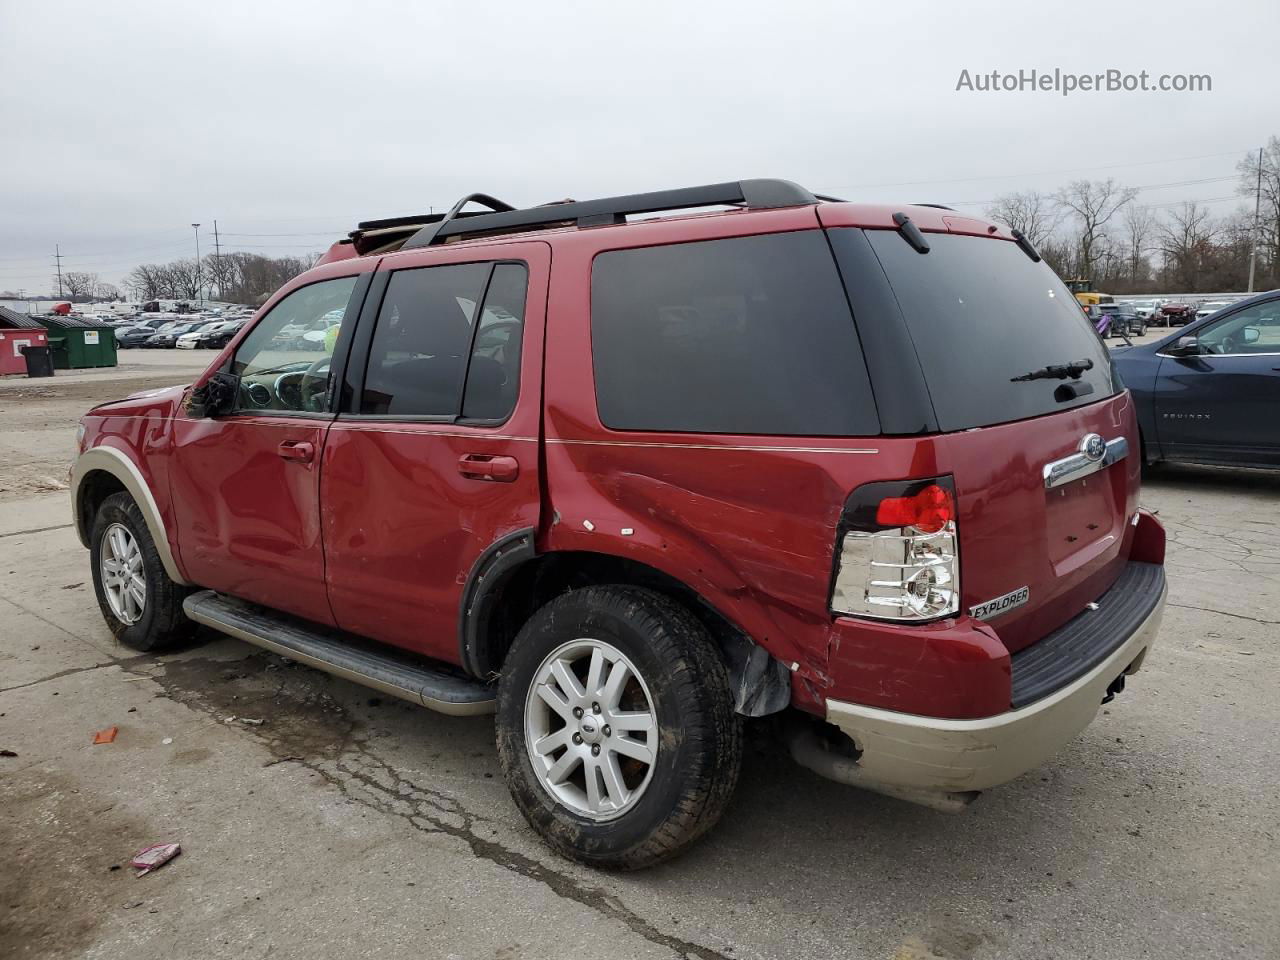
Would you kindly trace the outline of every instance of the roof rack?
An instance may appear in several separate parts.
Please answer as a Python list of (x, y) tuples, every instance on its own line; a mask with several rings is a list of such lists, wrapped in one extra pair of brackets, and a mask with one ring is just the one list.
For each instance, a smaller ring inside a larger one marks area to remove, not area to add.
[[(725, 205), (759, 210), (819, 203), (819, 198), (791, 181), (773, 179), (754, 179), (584, 201), (564, 201), (518, 210), (485, 194), (471, 194), (459, 201), (447, 213), (362, 222), (350, 237), (362, 255), (377, 247), (407, 249), (429, 246), (466, 235), (508, 232), (531, 228), (565, 225), (587, 227), (625, 223), (628, 215)], [(473, 202), (489, 207), (488, 212), (463, 212), (462, 207)], [(401, 243), (397, 243), (409, 230), (414, 231)]]

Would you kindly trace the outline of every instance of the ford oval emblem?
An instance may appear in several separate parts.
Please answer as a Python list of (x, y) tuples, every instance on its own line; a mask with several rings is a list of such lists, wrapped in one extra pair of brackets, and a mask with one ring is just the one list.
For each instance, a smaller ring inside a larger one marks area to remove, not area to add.
[(1089, 461), (1096, 462), (1102, 460), (1106, 451), (1106, 444), (1102, 437), (1094, 432), (1085, 436), (1082, 440), (1080, 446), (1080, 451)]

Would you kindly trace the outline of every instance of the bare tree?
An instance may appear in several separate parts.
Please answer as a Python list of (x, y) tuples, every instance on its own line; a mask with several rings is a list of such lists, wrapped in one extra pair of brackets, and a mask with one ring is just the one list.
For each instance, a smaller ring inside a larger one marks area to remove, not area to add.
[(99, 281), (96, 286), (93, 294), (94, 300), (105, 301), (114, 301), (120, 299), (121, 293), (118, 287), (108, 282)]
[(61, 274), (61, 285), (66, 299), (76, 302), (91, 300), (94, 296), (97, 288), (101, 281), (97, 274), (93, 273), (76, 271), (66, 271)]
[(137, 299), (145, 301), (155, 299), (161, 296), (161, 267), (154, 264), (141, 264), (129, 273), (125, 279), (126, 285)]
[(160, 279), (161, 295), (173, 299), (197, 299), (199, 295), (203, 273), (193, 258), (174, 260), (160, 268)]
[(235, 262), (229, 254), (213, 254), (204, 259), (204, 268), (207, 281), (211, 288), (217, 288), (217, 299), (222, 299), (227, 291), (234, 283), (237, 271)]
[(1047, 242), (1061, 221), (1061, 215), (1053, 206), (1052, 199), (1034, 191), (1024, 193), (1014, 193), (1003, 195), (995, 199), (987, 211), (988, 217), (1019, 231), (1038, 249)]
[(1127, 256), (1128, 277), (1131, 282), (1138, 282), (1139, 274), (1145, 263), (1145, 255), (1150, 249), (1151, 236), (1155, 226), (1155, 217), (1150, 207), (1131, 204), (1126, 207), (1123, 218), (1123, 226)]
[(1201, 207), (1195, 202), (1187, 202), (1168, 213), (1166, 221), (1160, 225), (1158, 232), (1165, 276), (1176, 287), (1194, 291), (1197, 287), (1203, 264), (1209, 254), (1215, 231), (1207, 210)]
[(1104, 181), (1077, 180), (1069, 184), (1054, 196), (1055, 201), (1079, 226), (1078, 242), (1081, 274), (1090, 279), (1096, 271), (1101, 254), (1107, 244), (1106, 227), (1119, 211), (1136, 197), (1137, 189), (1119, 186), (1112, 177)]
[(194, 260), (180, 260), (165, 264), (141, 264), (128, 274), (125, 282), (133, 294), (141, 300), (166, 299), (191, 299), (197, 296), (199, 288), (209, 282), (217, 287), (219, 298), (244, 303), (260, 303), (284, 283), (313, 266), (319, 255), (270, 258), (245, 252), (234, 252), (206, 258), (198, 274)]

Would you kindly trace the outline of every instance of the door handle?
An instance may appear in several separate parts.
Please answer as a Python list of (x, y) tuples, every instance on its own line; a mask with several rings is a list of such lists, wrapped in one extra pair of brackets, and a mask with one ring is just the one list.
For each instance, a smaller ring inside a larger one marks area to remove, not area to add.
[(515, 457), (507, 456), (465, 455), (458, 460), (458, 472), (466, 478), (502, 482), (513, 482), (519, 475), (519, 464)]
[(314, 445), (309, 442), (282, 441), (278, 446), (277, 453), (283, 459), (303, 463), (311, 463), (314, 456)]

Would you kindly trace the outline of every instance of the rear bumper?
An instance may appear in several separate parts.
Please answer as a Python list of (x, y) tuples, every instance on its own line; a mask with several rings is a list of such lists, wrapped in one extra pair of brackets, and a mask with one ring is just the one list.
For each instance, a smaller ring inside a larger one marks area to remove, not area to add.
[(877, 784), (903, 790), (948, 793), (976, 791), (1002, 784), (1043, 763), (1077, 735), (1093, 720), (1111, 683), (1120, 675), (1137, 673), (1157, 636), (1168, 590), (1162, 584), (1157, 604), (1125, 640), (1091, 670), (1064, 686), (1026, 706), (991, 717), (963, 720), (950, 720), (902, 713), (828, 699), (826, 719), (850, 737), (861, 752), (857, 765), (858, 777), (849, 781), (876, 789)]

